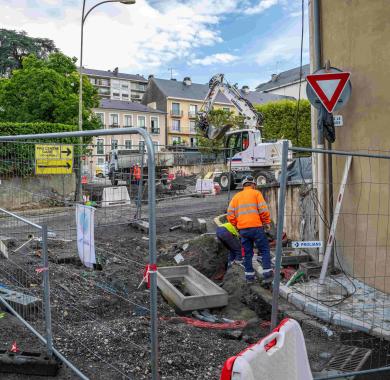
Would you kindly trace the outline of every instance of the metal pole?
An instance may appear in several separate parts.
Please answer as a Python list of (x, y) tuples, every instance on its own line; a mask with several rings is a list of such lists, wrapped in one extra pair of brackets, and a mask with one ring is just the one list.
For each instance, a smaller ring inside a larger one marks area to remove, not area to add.
[(44, 300), (45, 322), (46, 339), (47, 345), (48, 355), (51, 356), (53, 351), (52, 329), (51, 316), (50, 293), (49, 275), (49, 271), (48, 266), (49, 266), (48, 259), (48, 246), (47, 242), (48, 234), (47, 226), (45, 223), (42, 227), (42, 242), (43, 264), (43, 269), (44, 267), (43, 276)]
[[(83, 0), (82, 12), (81, 21), (81, 31), (80, 44), (79, 75), (80, 79), (79, 84), (79, 114), (78, 123), (79, 131), (83, 131), (83, 119), (82, 115), (83, 109), (82, 104), (83, 106), (83, 78), (82, 74), (83, 60), (83, 36), (84, 32), (83, 32), (85, 17), (84, 18), (85, 10), (85, 4), (86, 0)], [(81, 171), (82, 167), (82, 162), (81, 158), (83, 142), (83, 139), (80, 135), (79, 142), (79, 148), (78, 167), (77, 182), (76, 201), (82, 202), (82, 186), (81, 179), (82, 175)]]
[(231, 195), (231, 170), (232, 154), (232, 148), (230, 148), (229, 153), (229, 178), (228, 187), (228, 204), (230, 203)]
[(286, 195), (287, 177), (288, 146), (288, 141), (284, 140), (282, 147), (282, 158), (281, 169), (280, 184), (278, 204), (277, 236), (276, 244), (275, 257), (275, 270), (273, 288), (272, 302), (271, 323), (271, 329), (273, 329), (277, 326), (278, 312), (278, 304), (280, 281), (280, 273), (282, 254), (282, 239), (284, 224), (285, 199)]
[[(328, 173), (328, 187), (329, 209), (329, 226), (331, 226), (333, 221), (333, 210), (334, 206), (333, 197), (333, 169), (332, 156), (330, 153), (327, 157)], [(334, 267), (334, 242), (333, 240), (330, 256), (330, 260), (329, 264), (331, 269), (335, 268)], [(331, 142), (328, 142), (327, 147), (328, 150), (332, 150), (332, 146)]]

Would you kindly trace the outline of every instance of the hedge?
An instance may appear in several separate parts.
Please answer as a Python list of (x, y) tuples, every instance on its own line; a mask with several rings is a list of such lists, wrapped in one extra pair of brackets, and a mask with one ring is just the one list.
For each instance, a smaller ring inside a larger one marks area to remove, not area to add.
[(305, 100), (301, 100), (299, 106), (298, 129), (298, 135), (296, 129), (297, 101), (287, 100), (280, 100), (282, 101), (273, 102), (261, 105), (255, 105), (256, 109), (264, 115), (264, 127), (262, 131), (263, 137), (267, 140), (280, 139), (282, 138), (292, 140), (293, 146), (306, 147), (311, 147), (311, 114), (309, 101)]
[[(74, 144), (78, 144), (78, 138), (63, 138), (61, 139), (43, 139), (9, 142), (0, 142), (0, 174), (4, 179), (4, 176), (24, 176), (33, 174), (35, 165), (35, 143), (51, 143)], [(13, 135), (35, 134), (61, 132), (69, 132), (78, 130), (77, 125), (70, 125), (44, 122), (24, 123), (0, 122), (0, 135), (4, 136)], [(74, 155), (77, 156), (77, 151)]]

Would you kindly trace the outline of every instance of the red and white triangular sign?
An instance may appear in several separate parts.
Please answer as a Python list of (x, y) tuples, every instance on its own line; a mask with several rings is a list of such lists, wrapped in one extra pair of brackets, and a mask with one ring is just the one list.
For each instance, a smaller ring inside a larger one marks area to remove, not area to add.
[(332, 113), (350, 77), (350, 72), (339, 72), (337, 73), (311, 74), (306, 77), (308, 82), (319, 99), (328, 112)]

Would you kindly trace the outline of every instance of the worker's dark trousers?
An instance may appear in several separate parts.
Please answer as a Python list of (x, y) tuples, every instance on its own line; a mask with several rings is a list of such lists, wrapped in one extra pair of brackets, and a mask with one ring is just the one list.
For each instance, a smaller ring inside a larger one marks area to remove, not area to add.
[(241, 245), (239, 239), (237, 238), (230, 232), (225, 228), (223, 227), (218, 227), (216, 231), (216, 235), (217, 237), (229, 251), (229, 256), (228, 260), (230, 264), (231, 263), (235, 260), (242, 260), (241, 251)]
[(245, 275), (247, 279), (252, 279), (255, 275), (254, 269), (252, 263), (253, 253), (253, 246), (255, 245), (262, 257), (262, 264), (264, 272), (268, 272), (271, 268), (270, 249), (268, 239), (264, 231), (264, 227), (257, 227), (253, 228), (242, 229), (239, 231), (241, 238), (241, 243), (244, 249), (245, 255), (244, 259)]

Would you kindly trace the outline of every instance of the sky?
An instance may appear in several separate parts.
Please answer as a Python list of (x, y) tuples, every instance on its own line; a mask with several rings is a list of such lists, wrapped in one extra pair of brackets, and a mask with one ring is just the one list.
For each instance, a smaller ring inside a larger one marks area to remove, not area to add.
[[(161, 78), (170, 78), (172, 73), (174, 78), (180, 80), (189, 75), (195, 83), (207, 83), (215, 73), (224, 73), (228, 82), (251, 86), (252, 91), (258, 84), (268, 81), (273, 74), (299, 66), (300, 58), (301, 12), (301, 0), (136, 0), (136, 4), (129, 5), (110, 3), (101, 5), (92, 11), (85, 23), (83, 65), (88, 68), (107, 70), (119, 67), (120, 72), (155, 76)], [(0, 0), (0, 28), (26, 31), (31, 37), (43, 37), (52, 39), (60, 50), (70, 56), (80, 57), (80, 28), (82, 0)], [(307, 1), (305, 7), (303, 63), (309, 63)], [(86, 0), (87, 10), (100, 0)]]

